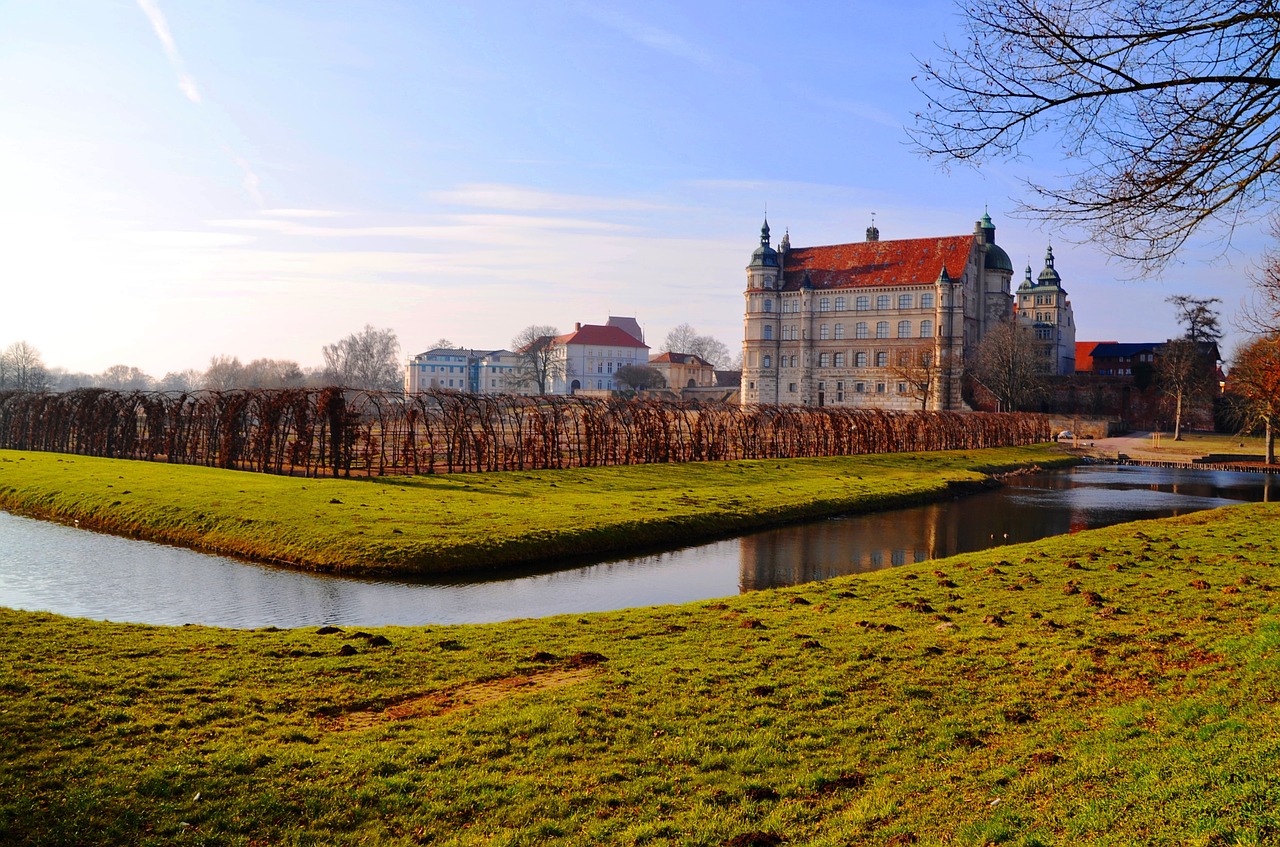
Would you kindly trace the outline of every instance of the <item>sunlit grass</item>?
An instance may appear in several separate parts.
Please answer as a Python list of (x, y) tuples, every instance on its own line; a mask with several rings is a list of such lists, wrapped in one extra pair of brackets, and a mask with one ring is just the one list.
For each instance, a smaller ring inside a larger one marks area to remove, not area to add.
[(30, 452), (0, 451), (0, 507), (112, 531), (264, 560), (335, 571), (393, 570), (427, 572), (485, 568), (686, 543), (787, 521), (917, 502), (946, 494), (954, 486), (981, 482), (986, 472), (1036, 463), (1047, 466), (1073, 461), (1053, 446), (793, 460), (674, 464), (545, 471), (382, 478), (371, 480), (304, 479), (198, 467)]
[(1274, 844), (1280, 841), (1280, 615), (1275, 614), (1280, 575), (1280, 506), (1245, 505), (1163, 521), (1143, 522), (812, 584), (684, 605), (476, 626), (248, 632), (106, 624), (0, 610), (0, 844), (778, 844), (1123, 844), (1178, 845)]

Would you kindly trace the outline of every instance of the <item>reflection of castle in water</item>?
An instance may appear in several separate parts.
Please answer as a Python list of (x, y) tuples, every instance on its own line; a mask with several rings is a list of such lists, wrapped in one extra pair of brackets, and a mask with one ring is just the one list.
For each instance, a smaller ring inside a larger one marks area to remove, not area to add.
[(941, 503), (901, 511), (834, 519), (820, 523), (784, 528), (741, 538), (740, 584), (741, 590), (754, 590), (828, 579), (837, 576), (865, 572), (947, 556), (961, 549), (963, 534), (959, 512)]

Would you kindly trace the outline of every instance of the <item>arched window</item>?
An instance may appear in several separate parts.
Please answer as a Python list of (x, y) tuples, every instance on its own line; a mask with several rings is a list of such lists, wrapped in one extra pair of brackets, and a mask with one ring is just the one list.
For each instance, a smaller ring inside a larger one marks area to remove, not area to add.
[(855, 354), (855, 367), (864, 368), (868, 365), (868, 354), (864, 351), (860, 351)]
[(922, 308), (931, 309), (934, 307), (934, 297), (933, 293), (922, 293), (921, 295), (920, 304)]
[(855, 326), (855, 338), (864, 339), (869, 337), (868, 330), (868, 324), (865, 322), (857, 322)]
[(765, 368), (772, 368), (772, 358), (770, 354), (765, 354), (762, 359), (762, 366)]
[(922, 320), (920, 326), (920, 332), (919, 337), (924, 338), (929, 338), (933, 336), (933, 322), (930, 320)]
[(844, 311), (846, 308), (846, 298), (842, 296), (835, 298), (835, 311)]
[(879, 310), (887, 310), (890, 305), (890, 299), (889, 295), (879, 295), (876, 299), (876, 308)]
[(889, 321), (879, 321), (876, 325), (876, 338), (889, 338)]
[(819, 303), (819, 311), (824, 312), (830, 311), (830, 298), (826, 297), (821, 297)]
[(911, 322), (908, 320), (898, 322), (897, 335), (898, 338), (911, 338)]
[(773, 340), (773, 327), (770, 325), (765, 325), (763, 329), (763, 336), (764, 340)]
[(884, 351), (876, 352), (875, 362), (877, 367), (886, 367), (888, 363), (888, 353)]
[(855, 309), (860, 311), (870, 310), (870, 300), (869, 296), (857, 296), (855, 302)]
[(829, 325), (824, 323), (820, 325), (820, 340), (829, 340), (830, 334)]
[(825, 368), (830, 366), (830, 354), (826, 353), (821, 353), (819, 356), (819, 367)]
[(834, 327), (834, 339), (844, 339), (844, 329), (843, 324), (837, 323)]

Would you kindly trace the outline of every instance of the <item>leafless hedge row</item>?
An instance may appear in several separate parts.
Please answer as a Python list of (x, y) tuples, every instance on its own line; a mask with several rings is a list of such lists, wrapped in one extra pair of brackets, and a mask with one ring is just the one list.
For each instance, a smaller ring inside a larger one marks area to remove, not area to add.
[(533, 469), (714, 460), (777, 458), (1008, 446), (1051, 440), (1048, 418), (1038, 415), (852, 410), (561, 397), (528, 397), (431, 392), (409, 396), (327, 388), (178, 393), (130, 392), (85, 389), (61, 394), (0, 392), (0, 447), (214, 466), (283, 474), (344, 476)]

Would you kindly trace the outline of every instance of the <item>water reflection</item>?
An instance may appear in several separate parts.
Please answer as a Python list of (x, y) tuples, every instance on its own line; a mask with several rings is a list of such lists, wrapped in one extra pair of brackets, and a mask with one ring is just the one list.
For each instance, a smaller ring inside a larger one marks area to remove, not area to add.
[(227, 627), (338, 625), (362, 626), (484, 622), (689, 601), (852, 574), (1137, 519), (1175, 515), (1241, 501), (1272, 499), (1272, 476), (1137, 468), (1083, 468), (1068, 472), (1020, 477), (1004, 488), (956, 500), (892, 512), (819, 521), (668, 552), (550, 572), (517, 574), (486, 581), (416, 582), (359, 580), (287, 571), (0, 514), (0, 605), (82, 617), (163, 624), (196, 623)]

